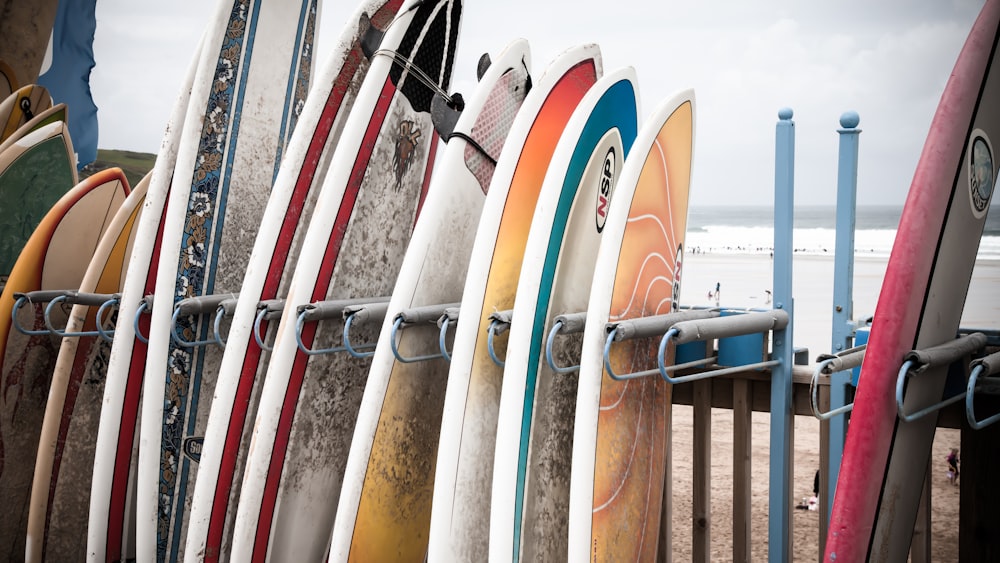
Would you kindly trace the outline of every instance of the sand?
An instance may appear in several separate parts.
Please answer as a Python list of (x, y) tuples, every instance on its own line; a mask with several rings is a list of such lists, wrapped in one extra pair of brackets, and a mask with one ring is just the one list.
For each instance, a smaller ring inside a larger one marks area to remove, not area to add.
[[(701, 254), (685, 256), (682, 285), (682, 305), (703, 305), (712, 303), (706, 293), (720, 283), (720, 305), (736, 307), (768, 307), (766, 290), (771, 288), (771, 258), (767, 255), (737, 255)], [(831, 349), (830, 325), (832, 316), (833, 258), (823, 256), (796, 256), (794, 271), (794, 346), (808, 346), (810, 360)], [(732, 560), (732, 413), (724, 409), (712, 410), (712, 446), (711, 559), (721, 561)], [(959, 447), (959, 430), (938, 429), (932, 456), (932, 561), (958, 561), (958, 530), (959, 488), (950, 484), (945, 473), (945, 459), (951, 447)], [(692, 408), (678, 405), (673, 408), (673, 445), (672, 552), (674, 561), (691, 561)], [(768, 528), (769, 414), (754, 412), (752, 434), (752, 561), (766, 561)], [(1000, 262), (979, 262), (967, 299), (963, 326), (999, 328), (1000, 320)], [(819, 468), (819, 420), (799, 415), (795, 422), (793, 503), (811, 495), (815, 471)], [(854, 318), (864, 318), (874, 313), (887, 259), (866, 257), (855, 262)], [(793, 557), (795, 561), (819, 561), (818, 511), (792, 510)]]

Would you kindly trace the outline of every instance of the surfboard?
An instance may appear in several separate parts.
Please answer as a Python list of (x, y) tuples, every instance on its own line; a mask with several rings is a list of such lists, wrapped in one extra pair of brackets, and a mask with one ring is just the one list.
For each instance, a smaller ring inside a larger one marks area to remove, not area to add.
[(78, 178), (74, 162), (72, 145), (65, 122), (58, 122), (46, 126), (21, 138), (0, 155), (0, 200), (5, 202), (0, 211), (0, 284), (9, 275), (23, 247), (42, 219), (59, 199), (78, 183)]
[(3, 141), (36, 115), (49, 108), (53, 105), (53, 101), (46, 87), (34, 84), (29, 84), (19, 88), (0, 103), (0, 141)]
[[(488, 68), (456, 121), (445, 152), (436, 169), (422, 210), (405, 255), (375, 350), (349, 452), (330, 551), (332, 560), (419, 560), (426, 555), (434, 473), (443, 402), (449, 365), (439, 350), (439, 328), (435, 322), (411, 325), (394, 336), (396, 319), (406, 311), (455, 303), (461, 296), (476, 228), (500, 151), (530, 85), (528, 44), (522, 40), (510, 44)], [(423, 356), (425, 361), (408, 361)]]
[[(364, 53), (363, 41), (372, 41), (395, 17), (403, 0), (373, 0), (360, 5), (331, 52), (323, 70), (315, 79), (282, 162), (263, 216), (282, 218), (261, 223), (248, 264), (246, 276), (239, 291), (240, 298), (231, 319), (207, 423), (192, 504), (186, 551), (210, 562), (225, 557), (231, 550), (232, 530), (246, 455), (268, 356), (258, 343), (253, 331), (259, 303), (283, 297), (286, 293), (316, 199), (359, 87), (370, 65)], [(261, 325), (265, 346), (272, 345), (274, 324), (263, 321)]]
[(12, 93), (17, 90), (19, 86), (14, 69), (4, 60), (0, 58), (0, 99), (5, 99)]
[[(626, 560), (652, 560), (656, 558), (664, 480), (671, 388), (659, 375), (619, 383), (605, 373), (603, 359), (607, 323), (677, 311), (692, 162), (694, 126), (694, 95), (690, 89), (666, 99), (649, 117), (638, 134), (607, 208), (588, 305), (581, 352), (574, 428), (569, 513), (569, 559), (599, 561)], [(656, 368), (656, 340), (627, 340), (614, 346), (610, 360), (616, 373), (631, 373)]]
[[(40, 436), (31, 491), (25, 561), (71, 560), (86, 550), (86, 536), (78, 532), (87, 526), (95, 443), (104, 389), (105, 370), (111, 346), (109, 342), (93, 334), (99, 323), (106, 329), (114, 329), (114, 313), (108, 313), (97, 319), (98, 307), (78, 304), (72, 306), (65, 327), (58, 327), (68, 334), (91, 333), (87, 336), (67, 336), (62, 339), (52, 376)], [(77, 288), (80, 293), (109, 295), (119, 293), (123, 285), (134, 230), (150, 179), (148, 174), (126, 198), (109, 223)], [(91, 177), (95, 181), (128, 185), (124, 174), (118, 167), (98, 172)]]
[[(237, 511), (232, 560), (260, 560), (269, 554), (312, 553), (307, 559), (322, 558), (328, 546), (346, 456), (370, 363), (340, 354), (310, 357), (297, 346), (296, 326), (299, 307), (316, 301), (385, 296), (392, 290), (420, 205), (426, 194), (438, 140), (429, 115), (432, 98), (448, 86), (456, 50), (462, 3), (454, 0), (438, 0), (430, 2), (405, 2), (383, 35), (354, 103), (317, 200), (290, 283), (261, 394)], [(325, 323), (307, 323), (300, 336), (304, 346), (320, 349), (339, 344), (340, 333)], [(331, 496), (312, 496), (298, 485), (302, 472), (324, 473)], [(378, 329), (357, 330), (359, 342), (374, 342)]]
[(67, 106), (61, 103), (53, 106), (39, 113), (20, 127), (12, 134), (0, 143), (0, 155), (9, 147), (28, 134), (35, 131), (43, 126), (59, 121), (68, 122)]
[(181, 314), (172, 325), (173, 304), (183, 299), (212, 294), (236, 293), (242, 284), (249, 255), (280, 160), (280, 153), (298, 118), (294, 111), (304, 101), (312, 69), (311, 53), (317, 6), (316, 0), (276, 3), (236, 0), (219, 6), (216, 21), (222, 24), (205, 44), (195, 84), (211, 87), (202, 110), (188, 112), (163, 221), (154, 294), (159, 303), (152, 308), (143, 384), (136, 490), (137, 558), (143, 560), (176, 561), (183, 558), (190, 506), (197, 472), (198, 442), (203, 436), (222, 352), (217, 346), (190, 347), (178, 345), (170, 335), (175, 331), (188, 341), (205, 340), (214, 319)]
[[(429, 560), (486, 561), (488, 549), (490, 496), (500, 386), (504, 370), (492, 362), (487, 351), (487, 330), (492, 312), (512, 309), (530, 224), (540, 189), (559, 137), (578, 103), (602, 73), (600, 54), (596, 44), (571, 48), (554, 59), (534, 84), (520, 109), (497, 162), (476, 233), (461, 300), (462, 319), (456, 327), (441, 422), (442, 429), (435, 468), (434, 487), (428, 546)], [(503, 353), (507, 336), (499, 337), (498, 349)]]
[[(603, 77), (584, 96), (561, 136), (542, 186), (529, 232), (511, 320), (500, 399), (494, 465), (490, 527), (490, 560), (553, 560), (566, 558), (570, 467), (577, 384), (575, 377), (553, 373), (540, 353), (554, 315), (585, 311), (601, 233), (602, 198), (610, 197), (637, 132), (637, 100), (635, 72), (628, 67)], [(556, 356), (571, 361), (579, 356), (579, 339), (565, 339)]]
[(193, 91), (195, 76), (205, 38), (211, 33), (206, 31), (196, 50), (171, 114), (152, 170), (142, 213), (137, 222), (117, 315), (123, 321), (117, 324), (108, 364), (95, 449), (87, 532), (87, 559), (99, 561), (121, 561), (136, 558), (135, 535), (135, 474), (138, 410), (145, 363), (146, 343), (136, 333), (136, 325), (144, 336), (149, 334), (149, 315), (136, 316), (144, 296), (154, 293), (161, 223), (188, 110), (204, 115), (209, 85), (201, 84), (197, 92)]
[[(47, 332), (43, 316), (45, 304), (29, 303), (15, 311), (15, 294), (78, 287), (101, 234), (128, 193), (128, 185), (91, 177), (64, 194), (42, 219), (22, 250), (0, 297), (0, 369), (0, 493), (8, 509), (0, 512), (0, 543), (6, 553), (23, 554), (34, 463), (47, 396), (60, 340)], [(56, 307), (49, 316), (54, 326), (63, 326), (68, 311)], [(15, 312), (19, 326), (42, 334), (26, 335), (14, 328), (12, 316)]]
[(51, 38), (58, 9), (59, 0), (40, 0), (40, 2), (7, 4), (4, 9), (4, 16), (0, 22), (0, 58), (5, 59), (16, 71), (21, 84), (31, 83), (35, 81), (43, 64), (48, 45)]
[[(937, 413), (908, 423), (898, 420), (894, 397), (896, 380), (905, 352), (941, 344), (955, 339), (998, 171), (992, 138), (1000, 140), (1000, 107), (994, 102), (1000, 94), (1000, 66), (996, 62), (1000, 23), (1000, 2), (989, 0), (983, 8), (959, 56), (934, 117), (902, 213), (876, 309), (847, 434), (826, 543), (824, 561), (906, 560), (937, 421)], [(930, 369), (909, 381), (904, 405), (911, 412), (941, 400), (948, 368)]]

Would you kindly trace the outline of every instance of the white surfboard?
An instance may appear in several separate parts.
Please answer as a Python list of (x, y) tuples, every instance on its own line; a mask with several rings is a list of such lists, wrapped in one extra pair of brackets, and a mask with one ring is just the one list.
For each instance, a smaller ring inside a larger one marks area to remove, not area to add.
[[(269, 554), (279, 559), (321, 559), (326, 552), (346, 454), (370, 362), (339, 354), (308, 357), (297, 344), (318, 349), (340, 344), (340, 331), (334, 322), (308, 323), (297, 337), (298, 307), (321, 300), (380, 297), (391, 291), (427, 185), (438, 140), (428, 113), (433, 96), (449, 85), (462, 7), (458, 0), (439, 0), (431, 2), (407, 2), (385, 31), (354, 104), (320, 192), (291, 281), (263, 386), (236, 515), (232, 559), (245, 560)], [(359, 341), (373, 341), (378, 330), (358, 330)], [(333, 492), (328, 496), (312, 495), (308, 483)], [(324, 440), (312, 440), (322, 430)]]
[[(671, 394), (671, 386), (657, 375), (619, 382), (605, 373), (604, 352), (607, 324), (676, 311), (686, 227), (694, 126), (694, 93), (688, 89), (664, 101), (650, 116), (638, 134), (611, 199), (597, 255), (584, 332), (578, 381), (570, 492), (568, 553), (571, 561), (655, 560), (659, 535)], [(609, 359), (618, 375), (656, 368), (655, 339), (616, 342)]]
[[(481, 561), (487, 559), (491, 484), (502, 368), (493, 363), (488, 354), (486, 330), (493, 312), (512, 308), (531, 219), (546, 172), (560, 136), (574, 109), (602, 73), (599, 49), (595, 44), (572, 48), (557, 57), (533, 85), (509, 133), (493, 177), (476, 234), (461, 301), (462, 317), (456, 328), (441, 422), (442, 429), (436, 463), (429, 543), (429, 560)], [(499, 347), (502, 351), (507, 335), (503, 335)]]
[[(142, 214), (135, 227), (134, 239), (129, 250), (130, 259), (118, 307), (118, 319), (108, 364), (95, 448), (87, 533), (87, 561), (116, 561), (135, 557), (134, 518), (134, 476), (139, 402), (146, 346), (136, 335), (133, 320), (144, 296), (152, 293), (155, 280), (158, 233), (180, 142), (184, 119), (192, 96), (194, 78), (203, 39), (196, 51), (167, 124), (150, 178)], [(144, 335), (149, 333), (148, 315), (139, 325)]]
[(234, 313), (225, 337), (225, 346), (206, 428), (192, 504), (186, 551), (198, 559), (213, 561), (228, 554), (231, 548), (232, 528), (255, 411), (267, 364), (267, 352), (257, 343), (260, 338), (268, 348), (273, 343), (273, 323), (263, 321), (255, 327), (258, 304), (285, 296), (319, 191), (358, 90), (369, 66), (362, 43), (372, 39), (378, 29), (384, 29), (397, 13), (402, 0), (371, 0), (359, 6), (332, 50), (322, 72), (315, 79), (283, 159), (264, 213), (265, 217), (281, 219), (263, 221), (258, 232)]
[(475, 230), (503, 143), (530, 86), (528, 43), (522, 40), (510, 44), (486, 70), (454, 126), (444, 156), (436, 168), (430, 188), (401, 267), (373, 357), (349, 454), (332, 538), (331, 560), (356, 560), (421, 559), (426, 553), (436, 455), (443, 402), (449, 365), (439, 347), (440, 331), (435, 318), (401, 329), (396, 337), (396, 320), (401, 314), (411, 319), (416, 309), (454, 303), (461, 297)]
[(275, 3), (238, 0), (218, 6), (219, 34), (205, 42), (195, 86), (208, 82), (209, 90), (201, 111), (188, 111), (163, 220), (143, 385), (136, 489), (137, 559), (171, 561), (182, 559), (199, 452), (222, 352), (217, 346), (187, 347), (173, 341), (172, 332), (189, 341), (206, 340), (213, 318), (181, 314), (172, 326), (173, 304), (182, 299), (238, 291), (284, 145), (297, 117), (293, 111), (304, 99), (311, 70), (311, 46), (318, 0)]
[[(575, 376), (552, 372), (541, 353), (554, 316), (586, 309), (608, 197), (613, 199), (613, 190), (624, 161), (637, 133), (637, 90), (634, 70), (627, 68), (608, 75), (596, 83), (579, 104), (561, 137), (544, 181), (532, 221), (513, 310), (500, 399), (493, 480), (490, 527), (490, 560), (554, 560), (566, 558), (571, 448), (577, 386)], [(573, 362), (572, 347), (556, 356)]]

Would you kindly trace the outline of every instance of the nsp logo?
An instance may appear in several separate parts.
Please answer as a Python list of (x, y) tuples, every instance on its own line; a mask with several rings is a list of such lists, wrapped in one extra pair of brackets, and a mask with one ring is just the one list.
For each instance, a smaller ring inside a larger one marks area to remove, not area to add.
[(598, 234), (602, 232), (606, 222), (611, 194), (614, 187), (616, 167), (616, 158), (615, 146), (610, 146), (605, 156), (604, 161), (600, 175), (599, 188), (597, 196), (596, 215), (596, 225)]

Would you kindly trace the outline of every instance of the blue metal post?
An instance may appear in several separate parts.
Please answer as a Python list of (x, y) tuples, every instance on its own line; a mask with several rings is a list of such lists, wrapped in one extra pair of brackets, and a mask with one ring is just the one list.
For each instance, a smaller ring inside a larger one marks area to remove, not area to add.
[[(853, 291), (857, 180), (859, 145), (859, 114), (849, 110), (840, 117), (840, 135), (838, 177), (832, 330), (832, 351), (836, 353), (850, 347), (853, 341), (855, 329), (853, 322)], [(833, 500), (841, 461), (847, 428), (847, 415), (833, 417), (829, 422), (829, 480), (826, 491), (827, 499)], [(851, 371), (835, 373), (831, 378), (830, 397), (831, 409), (843, 406), (846, 401), (846, 386), (851, 380)], [(832, 502), (827, 502), (828, 510), (832, 508)], [(824, 517), (829, 520), (829, 511)]]
[(794, 196), (794, 126), (792, 109), (785, 108), (778, 111), (779, 121), (776, 126), (773, 287), (774, 308), (787, 310), (790, 321), (785, 329), (774, 333), (773, 356), (782, 362), (772, 369), (771, 388), (769, 526), (769, 561), (777, 563), (791, 560), (790, 521), (791, 500), (793, 432), (792, 371), (794, 350), (792, 340), (794, 316), (792, 293), (792, 280)]

